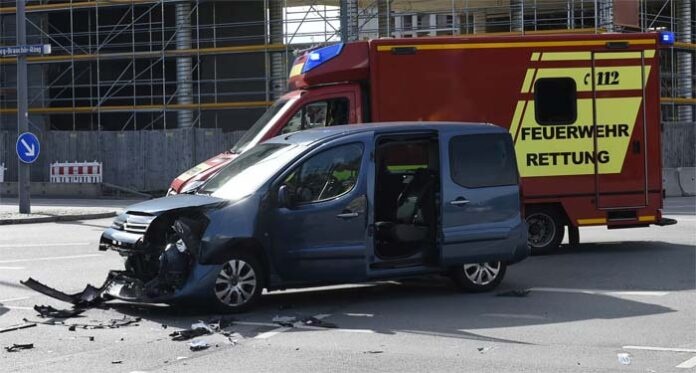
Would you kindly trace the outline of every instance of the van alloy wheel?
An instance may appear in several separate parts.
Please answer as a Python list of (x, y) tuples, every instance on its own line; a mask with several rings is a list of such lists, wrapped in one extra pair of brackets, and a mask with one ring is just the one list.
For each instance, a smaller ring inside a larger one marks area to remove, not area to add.
[(501, 268), (501, 262), (487, 262), (483, 263), (471, 264), (466, 264), (463, 266), (464, 270), (464, 273), (471, 282), (475, 284), (480, 286), (484, 286), (489, 284), (496, 279)]
[(216, 279), (215, 286), (215, 294), (218, 300), (227, 307), (240, 307), (248, 302), (254, 297), (258, 285), (256, 272), (250, 264), (241, 259), (233, 259), (224, 264)]
[(506, 273), (507, 263), (499, 261), (463, 264), (452, 268), (450, 275), (455, 284), (460, 290), (477, 293), (489, 291), (497, 287), (502, 281)]

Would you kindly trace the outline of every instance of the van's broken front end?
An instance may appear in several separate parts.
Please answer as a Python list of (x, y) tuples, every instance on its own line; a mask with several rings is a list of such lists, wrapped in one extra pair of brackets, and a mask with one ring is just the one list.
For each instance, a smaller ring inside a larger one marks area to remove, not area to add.
[[(104, 296), (130, 301), (166, 302), (187, 296), (195, 296), (198, 289), (193, 289), (206, 281), (201, 281), (214, 266), (203, 266), (196, 264), (200, 248), (200, 239), (209, 221), (205, 213), (208, 207), (221, 204), (221, 200), (210, 197), (198, 196), (179, 196), (157, 201), (165, 205), (161, 211), (157, 211), (152, 200), (143, 204), (140, 209), (132, 208), (117, 217), (110, 228), (104, 231), (98, 248), (103, 251), (115, 251), (124, 258), (124, 270), (111, 271), (104, 288)], [(179, 201), (182, 206), (168, 206)]]

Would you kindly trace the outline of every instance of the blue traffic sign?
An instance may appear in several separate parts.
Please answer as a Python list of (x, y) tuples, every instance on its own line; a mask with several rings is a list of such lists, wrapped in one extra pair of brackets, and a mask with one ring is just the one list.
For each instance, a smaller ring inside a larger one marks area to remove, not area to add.
[(20, 135), (17, 140), (16, 147), (16, 152), (18, 156), (19, 160), (25, 163), (31, 163), (35, 162), (39, 155), (40, 151), (40, 144), (38, 139), (33, 133), (29, 132), (25, 132)]

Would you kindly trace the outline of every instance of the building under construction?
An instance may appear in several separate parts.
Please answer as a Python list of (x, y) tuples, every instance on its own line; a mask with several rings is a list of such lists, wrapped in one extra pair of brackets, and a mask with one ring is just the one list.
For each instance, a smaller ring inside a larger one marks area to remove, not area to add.
[[(685, 139), (693, 145), (694, 107), (693, 72), (695, 47), (693, 43), (694, 9), (692, 0), (315, 0), (198, 1), (159, 0), (26, 0), (28, 44), (51, 44), (51, 54), (29, 57), (29, 126), (40, 131), (134, 131), (181, 128), (216, 128), (226, 132), (245, 130), (285, 89), (289, 67), (297, 51), (332, 42), (382, 37), (409, 37), (493, 33), (634, 32), (664, 30), (674, 31), (677, 43), (662, 55), (662, 117), (664, 126), (681, 126), (691, 138)], [(16, 130), (16, 58), (0, 57), (0, 130)], [(15, 46), (15, 0), (0, 0), (0, 46)]]

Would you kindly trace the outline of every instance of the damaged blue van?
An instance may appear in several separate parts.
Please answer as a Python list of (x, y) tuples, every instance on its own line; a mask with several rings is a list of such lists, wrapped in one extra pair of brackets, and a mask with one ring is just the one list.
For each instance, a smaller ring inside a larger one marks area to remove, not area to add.
[(172, 303), (207, 300), (230, 312), (249, 310), (260, 297), (262, 291), (433, 274), (448, 274), (461, 289), (476, 292), (492, 290), (503, 280), (507, 266), (528, 257), (527, 229), (521, 214), (519, 179), (511, 136), (502, 128), (488, 124), (419, 122), (342, 126), (303, 131), (277, 137), (250, 149), (226, 166), (195, 192), (147, 201), (127, 208), (101, 236), (100, 250), (116, 251), (125, 258), (125, 270), (112, 271), (103, 288), (103, 296), (135, 301)]

